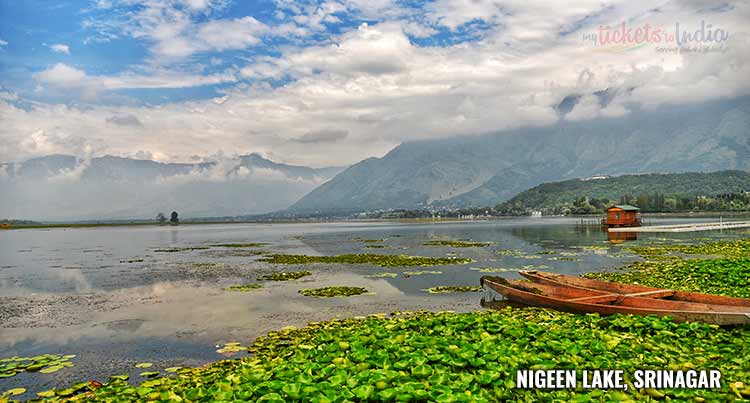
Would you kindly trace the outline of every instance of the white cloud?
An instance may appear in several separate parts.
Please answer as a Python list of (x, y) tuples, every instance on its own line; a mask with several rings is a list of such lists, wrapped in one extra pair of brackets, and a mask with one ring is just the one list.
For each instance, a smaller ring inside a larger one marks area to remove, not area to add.
[(439, 32), (433, 28), (419, 23), (413, 22), (404, 22), (402, 26), (405, 33), (414, 37), (419, 38), (424, 38), (432, 36)]
[[(187, 159), (195, 155), (209, 155), (224, 150), (271, 153), (283, 161), (318, 166), (351, 163), (370, 156), (381, 155), (402, 141), (489, 132), (522, 126), (554, 124), (559, 118), (555, 107), (568, 95), (583, 96), (564, 119), (579, 120), (627, 115), (632, 107), (652, 107), (665, 103), (701, 102), (750, 94), (750, 47), (746, 25), (750, 5), (735, 1), (733, 12), (696, 11), (696, 7), (675, 3), (665, 4), (661, 13), (647, 13), (653, 6), (647, 1), (616, 2), (582, 1), (574, 5), (536, 1), (438, 1), (431, 5), (425, 19), (420, 19), (386, 2), (380, 3), (389, 21), (360, 26), (333, 37), (325, 45), (282, 47), (276, 57), (256, 57), (220, 73), (201, 75), (199, 69), (181, 73), (160, 65), (107, 76), (92, 75), (70, 65), (58, 64), (34, 76), (45, 89), (98, 94), (129, 88), (174, 88), (217, 83), (235, 83), (217, 96), (207, 100), (171, 103), (155, 106), (128, 106), (88, 105), (79, 108), (37, 103), (23, 110), (10, 101), (0, 103), (0, 160), (39, 155), (51, 150), (76, 153), (83, 141), (95, 149), (123, 156), (135, 150), (148, 150), (163, 160)], [(154, 55), (183, 59), (199, 51), (249, 47), (273, 34), (307, 35), (326, 25), (326, 18), (355, 10), (357, 5), (342, 1), (317, 4), (283, 1), (280, 25), (266, 26), (246, 18), (218, 20), (233, 27), (227, 33), (210, 18), (197, 18), (197, 11), (151, 2), (137, 17), (142, 23), (130, 26), (129, 34), (152, 43)], [(584, 32), (595, 32), (599, 24), (626, 21), (634, 25), (647, 23), (672, 28), (676, 20), (686, 27), (696, 27), (702, 19), (732, 32), (724, 52), (692, 53), (659, 53), (653, 45), (630, 50), (599, 48), (581, 40)], [(481, 39), (443, 47), (418, 47), (408, 37), (425, 36), (440, 26), (461, 31), (463, 24), (479, 18), (493, 27), (481, 32)], [(605, 103), (593, 94), (609, 89), (620, 90), (614, 98)], [(141, 125), (117, 124), (111, 117), (133, 116)], [(23, 142), (40, 130), (52, 140)], [(271, 86), (263, 81), (289, 79), (284, 85)], [(75, 133), (79, 137), (57, 138), (60, 133)], [(199, 11), (209, 14), (213, 4)], [(233, 64), (228, 56), (222, 65)]]
[(0, 47), (3, 47), (8, 45), (8, 42), (4, 40), (0, 39)]
[[(58, 63), (45, 70), (34, 74), (34, 80), (50, 89), (66, 91), (74, 90), (83, 98), (89, 100), (96, 99), (102, 92), (129, 89), (150, 89), (183, 88), (218, 84), (237, 81), (236, 73), (230, 71), (209, 75), (196, 75), (157, 69), (149, 71), (149, 74), (138, 74), (131, 72), (127, 72), (111, 76), (95, 76), (89, 75), (84, 71), (63, 63)], [(69, 96), (74, 95), (67, 91)]]
[(51, 44), (53, 45), (49, 45), (50, 49), (58, 53), (63, 53), (68, 55), (70, 54), (70, 50), (68, 45), (62, 44)]

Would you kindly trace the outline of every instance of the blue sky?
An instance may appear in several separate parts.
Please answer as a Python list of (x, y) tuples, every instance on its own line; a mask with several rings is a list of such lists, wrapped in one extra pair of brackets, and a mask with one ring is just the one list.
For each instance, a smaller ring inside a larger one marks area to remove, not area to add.
[[(710, 1), (582, 0), (578, 1), (520, 0), (257, 0), (136, 0), (0, 1), (0, 161), (17, 160), (56, 152), (84, 156), (111, 154), (174, 161), (209, 159), (255, 151), (279, 161), (317, 166), (346, 164), (385, 153), (403, 141), (486, 133), (511, 128), (555, 124), (559, 121), (626, 117), (633, 108), (735, 97), (750, 93), (750, 42), (747, 31), (750, 9), (748, 1)], [(596, 46), (589, 39), (604, 26), (659, 27), (671, 32), (676, 23), (686, 29), (698, 28), (703, 20), (731, 34), (711, 52), (678, 53), (668, 42), (640, 45)], [(557, 105), (565, 98), (579, 100), (567, 113), (560, 115)], [(604, 106), (594, 94), (606, 90), (613, 98)]]
[[(394, 16), (424, 32), (407, 33), (416, 46), (443, 47), (480, 39), (491, 26), (481, 19), (471, 19), (452, 29), (427, 20), (426, 9), (427, 3), (422, 1), (386, 2), (379, 8), (377, 4), (370, 10), (362, 10), (340, 3), (333, 2), (318, 24), (293, 18), (310, 13), (310, 8), (320, 10), (326, 2), (287, 2), (268, 0), (233, 2), (204, 0), (163, 2), (153, 1), (58, 1), (32, 0), (20, 2), (0, 0), (0, 39), (6, 42), (0, 67), (0, 84), (6, 89), (36, 100), (66, 102), (79, 101), (64, 94), (50, 94), (38, 90), (34, 74), (60, 63), (96, 76), (136, 73), (144, 69), (168, 69), (185, 73), (218, 74), (264, 57), (279, 57), (285, 49), (330, 44), (336, 36), (355, 29), (364, 23), (375, 25)], [(144, 26), (149, 8), (161, 10), (158, 23), (178, 25), (168, 14), (174, 13), (195, 26), (212, 22), (235, 21), (250, 17), (265, 27), (249, 31), (258, 41), (247, 40), (232, 44), (213, 44), (186, 51), (178, 57), (162, 58), (171, 51), (159, 48), (160, 37)], [(259, 80), (251, 77), (238, 77), (230, 83), (154, 89), (125, 88), (114, 91), (123, 97), (111, 97), (108, 102), (118, 102), (156, 104), (216, 97), (225, 89), (240, 82), (252, 83)], [(284, 85), (291, 77), (282, 77), (262, 80), (274, 86)], [(298, 29), (298, 34), (277, 34), (273, 31), (285, 25), (284, 29)]]

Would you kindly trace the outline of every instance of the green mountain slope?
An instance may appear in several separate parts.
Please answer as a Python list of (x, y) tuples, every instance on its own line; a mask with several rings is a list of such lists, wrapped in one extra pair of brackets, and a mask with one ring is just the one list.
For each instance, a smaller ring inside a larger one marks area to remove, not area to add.
[(710, 173), (649, 174), (631, 175), (594, 179), (576, 179), (557, 182), (545, 183), (522, 192), (511, 199), (497, 206), (498, 211), (507, 214), (521, 214), (533, 211), (541, 211), (548, 214), (573, 212), (584, 213), (598, 211), (613, 203), (624, 203), (637, 205), (644, 211), (673, 211), (696, 210), (745, 210), (750, 208), (750, 173), (742, 171), (720, 171)]

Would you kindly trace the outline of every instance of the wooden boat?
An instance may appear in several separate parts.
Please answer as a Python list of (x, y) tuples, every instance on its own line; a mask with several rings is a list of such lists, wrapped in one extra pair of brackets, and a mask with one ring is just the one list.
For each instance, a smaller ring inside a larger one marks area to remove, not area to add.
[(532, 270), (528, 271), (519, 271), (521, 275), (537, 283), (572, 287), (590, 290), (596, 290), (619, 294), (626, 294), (641, 293), (640, 296), (651, 298), (657, 298), (669, 300), (731, 306), (747, 307), (750, 312), (750, 299), (713, 295), (691, 292), (654, 288), (641, 285), (612, 282), (548, 272)]
[(741, 306), (716, 305), (701, 303), (658, 299), (656, 292), (617, 293), (559, 285), (533, 283), (528, 281), (508, 280), (501, 277), (485, 276), (481, 278), (481, 285), (486, 285), (510, 300), (532, 306), (539, 306), (574, 313), (598, 313), (604, 315), (609, 315), (618, 313), (625, 314), (671, 316), (676, 322), (697, 321), (721, 325), (750, 324), (750, 308)]

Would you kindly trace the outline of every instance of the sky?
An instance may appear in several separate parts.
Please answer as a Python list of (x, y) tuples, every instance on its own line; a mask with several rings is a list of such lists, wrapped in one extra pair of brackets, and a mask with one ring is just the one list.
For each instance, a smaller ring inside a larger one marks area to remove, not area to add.
[[(743, 0), (723, 2), (698, 0), (666, 1), (433, 0), (300, 0), (98, 0), (92, 1), (0, 0), (0, 163), (59, 153), (87, 157), (109, 155), (169, 161), (194, 162), (256, 152), (276, 161), (317, 167), (345, 165), (383, 154), (405, 141), (490, 133), (518, 127), (551, 125), (570, 120), (625, 117), (637, 108), (655, 108), (662, 105), (707, 102), (750, 94), (750, 2)], [(560, 102), (573, 99), (572, 107), (561, 112)]]

